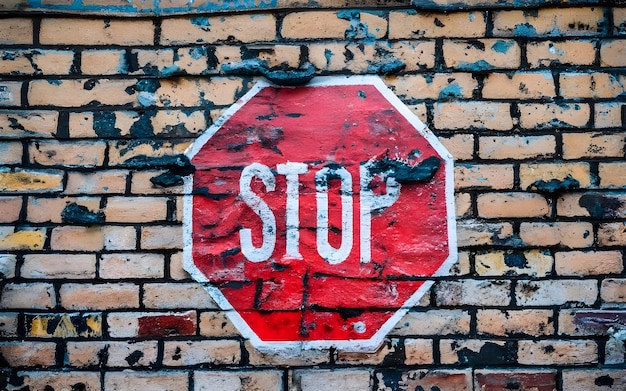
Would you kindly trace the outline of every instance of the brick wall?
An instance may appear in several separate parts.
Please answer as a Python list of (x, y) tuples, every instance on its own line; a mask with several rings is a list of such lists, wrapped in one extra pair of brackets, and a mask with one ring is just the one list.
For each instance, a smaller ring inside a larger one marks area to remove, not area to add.
[[(241, 2), (246, 11), (190, 14), (143, 17), (139, 9), (120, 8), (120, 1), (81, 1), (6, 2), (0, 22), (0, 388), (12, 390), (354, 390), (614, 390), (626, 388), (626, 278), (623, 259), (626, 246), (626, 9), (611, 3), (575, 1), (570, 8), (539, 8), (535, 1), (516, 8), (513, 2), (468, 2), (456, 8), (448, 2), (362, 2), (363, 8), (347, 8), (336, 2), (319, 2), (314, 6)], [(237, 331), (209, 296), (182, 268), (182, 185), (154, 179), (175, 169), (181, 154), (228, 107), (261, 77), (242, 74), (227, 65), (253, 59), (294, 69), (312, 63), (317, 75), (376, 74), (430, 127), (456, 159), (455, 179), (459, 259), (448, 277), (437, 277), (433, 289), (397, 325), (378, 352), (371, 354), (334, 350), (304, 351), (296, 357), (258, 352)], [(100, 14), (85, 5), (108, 6)], [(39, 13), (44, 9), (65, 13)]]

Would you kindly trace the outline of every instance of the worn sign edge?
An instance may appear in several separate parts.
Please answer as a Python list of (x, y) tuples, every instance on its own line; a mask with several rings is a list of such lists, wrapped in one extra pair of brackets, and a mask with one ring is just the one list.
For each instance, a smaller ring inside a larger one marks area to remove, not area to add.
[[(432, 286), (434, 281), (426, 280), (379, 329), (369, 340), (319, 340), (286, 342), (282, 341), (262, 341), (233, 307), (225, 296), (204, 276), (193, 262), (192, 250), (193, 174), (184, 178), (183, 213), (183, 267), (195, 281), (201, 284), (241, 334), (259, 351), (286, 356), (294, 356), (303, 350), (324, 350), (332, 348), (352, 352), (375, 352), (382, 344), (387, 335), (407, 312), (416, 304)], [(446, 275), (458, 258), (456, 230), (456, 218), (454, 200), (454, 159), (437, 137), (385, 84), (380, 77), (369, 75), (339, 76), (317, 77), (303, 87), (316, 87), (346, 85), (373, 85), (398, 111), (431, 145), (444, 161), (446, 178), (445, 187), (448, 245), (448, 256), (436, 272), (427, 278)], [(184, 153), (190, 160), (201, 150), (204, 145), (221, 127), (233, 115), (254, 96), (266, 87), (285, 88), (297, 88), (299, 87), (279, 86), (261, 79), (242, 97), (225, 111)]]

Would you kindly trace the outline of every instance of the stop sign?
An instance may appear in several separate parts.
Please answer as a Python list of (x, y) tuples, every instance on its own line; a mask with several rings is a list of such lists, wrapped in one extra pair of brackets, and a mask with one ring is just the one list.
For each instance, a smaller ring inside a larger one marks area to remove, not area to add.
[(189, 148), (188, 155), (196, 171), (186, 182), (184, 223), (185, 239), (185, 267), (195, 280), (201, 282), (243, 335), (262, 350), (336, 347), (354, 351), (374, 351), (394, 324), (430, 289), (430, 276), (446, 273), (456, 258), (452, 159), (442, 144), (376, 76), (319, 78), (301, 87), (278, 87), (260, 81)]

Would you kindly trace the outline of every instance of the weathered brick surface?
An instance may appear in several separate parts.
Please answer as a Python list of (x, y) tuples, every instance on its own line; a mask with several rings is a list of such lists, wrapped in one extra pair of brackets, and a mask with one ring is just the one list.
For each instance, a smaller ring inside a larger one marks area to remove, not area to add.
[[(0, 217), (0, 388), (11, 390), (242, 390), (302, 391), (313, 390), (596, 390), (624, 388), (624, 330), (626, 223), (626, 165), (624, 161), (626, 113), (626, 8), (611, 2), (573, 1), (565, 5), (553, 2), (498, 0), (443, 1), (323, 0), (313, 2), (225, 1), (9, 0), (0, 5)], [(220, 309), (205, 289), (184, 270), (183, 210), (186, 188), (174, 174), (171, 186), (157, 180), (176, 172), (174, 161), (263, 75), (251, 65), (262, 62), (273, 68), (294, 69), (312, 64), (316, 76), (376, 74), (435, 134), (454, 157), (456, 228), (459, 256), (448, 274), (436, 277), (431, 289), (394, 325), (384, 343), (373, 352), (351, 352), (344, 349), (309, 349), (292, 356), (280, 351), (259, 351), (233, 326), (231, 309)]]

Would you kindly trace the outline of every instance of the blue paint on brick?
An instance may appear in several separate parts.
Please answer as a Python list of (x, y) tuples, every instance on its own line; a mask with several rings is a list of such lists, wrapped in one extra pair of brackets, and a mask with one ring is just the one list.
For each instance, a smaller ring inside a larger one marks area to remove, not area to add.
[(493, 65), (484, 60), (480, 60), (472, 63), (466, 62), (461, 62), (458, 66), (459, 69), (470, 71), (481, 71), (491, 69), (493, 68)]
[(538, 35), (536, 29), (532, 25), (528, 23), (523, 23), (525, 24), (520, 24), (515, 26), (514, 31), (514, 35), (517, 36), (534, 36)]
[(192, 18), (190, 21), (193, 25), (201, 27), (208, 27), (210, 26), (210, 22), (208, 17), (195, 17), (197, 18)]
[(456, 97), (462, 97), (463, 93), (462, 94), (463, 89), (458, 83), (454, 82), (444, 88), (440, 91), (439, 98), (440, 99)]
[(491, 47), (491, 49), (499, 53), (505, 54), (513, 46), (513, 42), (511, 41), (497, 40)]
[(188, 53), (192, 58), (192, 59), (196, 60), (200, 59), (207, 54), (207, 50), (206, 47), (196, 47), (189, 49)]

